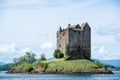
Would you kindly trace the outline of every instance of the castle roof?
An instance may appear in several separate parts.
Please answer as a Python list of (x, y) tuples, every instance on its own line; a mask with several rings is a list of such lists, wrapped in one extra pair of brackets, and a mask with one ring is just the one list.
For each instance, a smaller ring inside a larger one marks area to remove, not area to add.
[(75, 25), (72, 25), (68, 26), (68, 28), (75, 28), (77, 26)]
[(89, 26), (87, 22), (85, 24), (84, 22), (81, 26), (82, 30), (86, 25)]
[(59, 31), (62, 32), (62, 29), (60, 25)]
[(79, 24), (75, 25), (71, 25), (69, 24), (68, 28), (71, 28), (75, 30), (81, 30), (81, 26)]
[[(80, 26), (79, 24), (75, 25), (68, 24), (68, 27), (66, 28), (72, 28), (74, 30), (83, 30), (84, 27), (87, 26), (89, 27), (88, 23), (86, 22), (84, 23)], [(59, 29), (60, 33), (61, 32), (65, 30), (61, 28), (61, 25)]]

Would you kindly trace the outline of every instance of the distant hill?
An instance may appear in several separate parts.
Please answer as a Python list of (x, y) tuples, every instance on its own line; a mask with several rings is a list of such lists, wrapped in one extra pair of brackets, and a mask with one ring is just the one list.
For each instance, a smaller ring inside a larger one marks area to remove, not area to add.
[(46, 60), (55, 60), (55, 58), (53, 57), (51, 57)]
[(4, 62), (0, 62), (0, 65), (4, 65), (5, 63)]
[(6, 64), (0, 65), (0, 71), (4, 71), (9, 70), (14, 66), (16, 66), (12, 63), (10, 63)]
[(117, 67), (120, 67), (120, 59), (114, 60), (105, 60), (93, 59), (94, 61), (99, 62), (110, 65)]

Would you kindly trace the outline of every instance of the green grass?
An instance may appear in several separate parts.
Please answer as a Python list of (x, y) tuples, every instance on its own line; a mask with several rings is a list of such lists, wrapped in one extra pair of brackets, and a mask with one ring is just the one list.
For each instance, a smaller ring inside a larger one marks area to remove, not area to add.
[(18, 70), (28, 70), (34, 67), (33, 66), (32, 64), (23, 64), (13, 67), (13, 69)]
[(46, 63), (40, 62), (38, 62), (34, 64), (34, 68), (38, 67), (47, 68), (48, 66), (48, 64)]
[(96, 62), (84, 59), (72, 60), (64, 60), (64, 58), (60, 59), (52, 60), (49, 60), (38, 62), (33, 65), (34, 64), (22, 64), (14, 67), (13, 69), (18, 70), (28, 70), (32, 68), (34, 69), (38, 67), (46, 68), (52, 70), (64, 71), (68, 71), (72, 72), (72, 71), (87, 70), (93, 70), (101, 68), (105, 67), (104, 66), (103, 64), (97, 62), (96, 64)]
[(48, 69), (56, 70), (69, 71), (85, 70), (92, 70), (104, 67), (104, 65), (100, 63), (96, 63), (92, 61), (84, 59), (72, 60), (56, 59), (58, 60), (56, 60), (42, 61), (42, 63), (47, 63), (48, 65)]

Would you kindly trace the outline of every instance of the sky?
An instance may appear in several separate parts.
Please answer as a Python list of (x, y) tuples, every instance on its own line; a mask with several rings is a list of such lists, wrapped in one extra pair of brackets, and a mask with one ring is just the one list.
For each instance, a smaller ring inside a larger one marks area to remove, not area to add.
[(120, 59), (120, 47), (119, 49), (120, 43), (120, 4), (119, 6), (120, 2), (119, 0), (0, 0), (0, 62), (2, 62), (9, 63), (13, 61), (13, 58), (25, 55), (25, 52), (32, 52), (36, 54), (36, 58), (39, 58), (42, 53), (44, 53), (45, 54), (47, 58), (49, 58), (53, 57), (53, 53), (56, 48), (56, 32), (61, 25), (62, 28), (66, 28), (68, 24), (73, 24), (71, 25), (80, 24), (80, 25), (83, 23), (88, 22), (91, 28), (91, 55), (92, 59), (111, 60), (116, 59)]

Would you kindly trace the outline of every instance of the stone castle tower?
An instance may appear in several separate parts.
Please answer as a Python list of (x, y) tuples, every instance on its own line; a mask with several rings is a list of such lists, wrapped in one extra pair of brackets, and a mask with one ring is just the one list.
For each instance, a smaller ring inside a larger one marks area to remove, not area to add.
[[(91, 59), (91, 29), (87, 22), (85, 23), (84, 23), (80, 26), (79, 24), (75, 25), (72, 25), (68, 24), (68, 27), (66, 29), (62, 29), (60, 26), (60, 28), (57, 32), (57, 49), (59, 49), (63, 54), (64, 52), (64, 56), (66, 56), (68, 60), (69, 59), (79, 59), (83, 58), (87, 59)], [(69, 53), (65, 54), (65, 51), (66, 45), (68, 45), (68, 47)]]

